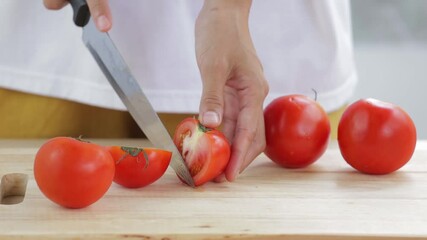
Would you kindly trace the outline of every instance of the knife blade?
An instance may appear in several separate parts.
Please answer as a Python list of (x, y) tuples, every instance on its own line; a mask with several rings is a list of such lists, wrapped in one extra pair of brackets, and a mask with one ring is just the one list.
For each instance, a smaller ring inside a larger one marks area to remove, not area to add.
[(74, 10), (74, 21), (77, 26), (83, 27), (83, 41), (98, 64), (104, 74), (126, 107), (133, 118), (149, 140), (156, 147), (168, 150), (172, 152), (172, 157), (170, 165), (179, 177), (190, 186), (195, 187), (194, 182), (186, 165), (181, 155), (172, 140), (168, 132), (139, 85), (131, 73), (123, 58), (114, 44), (108, 33), (100, 32), (95, 26), (94, 21), (90, 21), (90, 14), (85, 0), (69, 0)]

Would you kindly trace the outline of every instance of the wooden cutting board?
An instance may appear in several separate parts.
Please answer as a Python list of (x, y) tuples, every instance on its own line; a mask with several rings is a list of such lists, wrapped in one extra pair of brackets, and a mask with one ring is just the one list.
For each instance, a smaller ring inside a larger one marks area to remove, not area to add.
[[(27, 141), (0, 140), (0, 177), (12, 173), (24, 173), (8, 180), (16, 180), (19, 186), (19, 176), (28, 176), (28, 181), (23, 202), (11, 205), (0, 204), (0, 239), (78, 239), (82, 238), (97, 239), (228, 239), (232, 238), (240, 239), (427, 239), (427, 142), (418, 142), (416, 152), (410, 162), (398, 172), (382, 176), (374, 176), (358, 173), (348, 166), (342, 158), (336, 143), (332, 142), (326, 153), (313, 165), (307, 168), (298, 170), (288, 170), (279, 167), (262, 155), (233, 183), (210, 183), (196, 189), (184, 186), (170, 168), (160, 180), (149, 186), (139, 189), (126, 189), (114, 184), (102, 199), (87, 208), (76, 210), (66, 209), (58, 206), (46, 199), (39, 190), (34, 180), (32, 166), (35, 154), (43, 140)], [(121, 140), (93, 141), (102, 144), (118, 144), (138, 146), (149, 146), (148, 142), (141, 140)], [(1, 189), (10, 192), (11, 189)]]

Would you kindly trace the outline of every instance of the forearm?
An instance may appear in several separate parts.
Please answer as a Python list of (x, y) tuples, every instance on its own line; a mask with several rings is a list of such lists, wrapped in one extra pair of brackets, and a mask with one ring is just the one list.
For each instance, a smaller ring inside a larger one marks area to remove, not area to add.
[(224, 8), (237, 8), (243, 10), (248, 10), (250, 7), (252, 3), (252, 0), (205, 0), (204, 2), (204, 6), (208, 6)]
[[(196, 22), (196, 48), (199, 48), (197, 43), (210, 42), (224, 44), (226, 43), (220, 43), (222, 37), (238, 39), (240, 43), (248, 47), (252, 48), (252, 43), (249, 31), (248, 21), (252, 0), (205, 0), (203, 7)], [(207, 40), (205, 37), (212, 38)]]

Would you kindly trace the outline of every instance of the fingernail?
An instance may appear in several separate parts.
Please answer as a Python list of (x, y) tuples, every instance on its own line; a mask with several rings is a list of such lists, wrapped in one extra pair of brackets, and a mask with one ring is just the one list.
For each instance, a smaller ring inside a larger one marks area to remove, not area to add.
[(226, 178), (224, 174), (221, 174), (221, 175), (215, 178), (214, 181), (217, 183), (221, 183), (226, 181)]
[(235, 180), (239, 175), (239, 171), (237, 171), (239, 170), (235, 171), (230, 175), (231, 174), (227, 175), (226, 174), (226, 179), (230, 182), (236, 181)]
[(96, 22), (97, 26), (100, 31), (106, 31), (110, 28), (111, 24), (107, 17), (103, 15), (98, 17)]
[(206, 112), (203, 115), (202, 122), (203, 120), (203, 125), (212, 126), (218, 126), (219, 124), (219, 116), (216, 112), (210, 111)]

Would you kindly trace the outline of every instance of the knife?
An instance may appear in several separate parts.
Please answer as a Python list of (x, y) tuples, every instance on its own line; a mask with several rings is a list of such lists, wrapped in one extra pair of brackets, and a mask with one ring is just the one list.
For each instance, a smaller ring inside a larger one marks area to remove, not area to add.
[(85, 0), (69, 0), (72, 6), (74, 13), (73, 18), (76, 25), (83, 28), (83, 41), (91, 53), (106, 77), (138, 125), (154, 146), (171, 151), (172, 157), (170, 165), (181, 179), (190, 186), (195, 187), (194, 182), (186, 165), (170, 136), (154, 109), (131, 73), (128, 67), (108, 34), (98, 31), (93, 21), (90, 21), (90, 14), (88, 6)]

